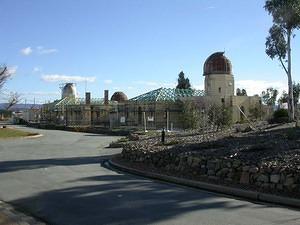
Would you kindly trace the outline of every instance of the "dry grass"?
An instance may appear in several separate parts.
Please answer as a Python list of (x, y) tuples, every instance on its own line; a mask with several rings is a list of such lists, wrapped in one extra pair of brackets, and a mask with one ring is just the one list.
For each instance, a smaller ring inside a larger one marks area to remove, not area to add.
[(0, 139), (12, 138), (23, 137), (29, 136), (36, 135), (36, 133), (32, 133), (19, 130), (10, 128), (1, 128), (0, 131)]

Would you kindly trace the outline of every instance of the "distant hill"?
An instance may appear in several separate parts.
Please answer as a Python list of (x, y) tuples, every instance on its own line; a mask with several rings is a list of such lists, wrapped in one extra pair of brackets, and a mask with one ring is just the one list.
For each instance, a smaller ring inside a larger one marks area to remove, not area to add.
[[(18, 104), (14, 105), (14, 106), (10, 108), (10, 110), (15, 111), (22, 111), (22, 110), (34, 108), (37, 109), (41, 108), (43, 106), (40, 104)], [(5, 110), (8, 103), (0, 103), (0, 110)]]

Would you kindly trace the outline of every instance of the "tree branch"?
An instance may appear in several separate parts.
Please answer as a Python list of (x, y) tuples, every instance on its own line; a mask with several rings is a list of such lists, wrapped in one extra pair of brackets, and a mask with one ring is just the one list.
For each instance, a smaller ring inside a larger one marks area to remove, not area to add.
[(275, 49), (276, 47), (277, 55), (280, 57), (278, 57), (281, 64), (287, 75), (288, 77), (288, 71), (284, 63), (283, 62), (283, 61), (278, 48), (276, 44), (275, 45)]

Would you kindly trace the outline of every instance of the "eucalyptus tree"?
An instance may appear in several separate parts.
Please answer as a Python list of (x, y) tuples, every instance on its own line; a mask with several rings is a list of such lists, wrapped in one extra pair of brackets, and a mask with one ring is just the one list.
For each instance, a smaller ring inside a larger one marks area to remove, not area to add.
[(262, 100), (262, 101), (265, 105), (274, 106), (275, 106), (276, 101), (278, 94), (278, 90), (274, 88), (270, 87), (271, 88), (267, 88), (267, 90), (262, 92), (261, 96)]
[(269, 31), (269, 35), (266, 40), (266, 53), (271, 59), (278, 58), (288, 78), (288, 97), (289, 119), (294, 121), (295, 115), (294, 107), (293, 90), (292, 70), (291, 45), (291, 38), (294, 37), (294, 31), (300, 28), (300, 0), (266, 0), (264, 8), (273, 18), (273, 25)]

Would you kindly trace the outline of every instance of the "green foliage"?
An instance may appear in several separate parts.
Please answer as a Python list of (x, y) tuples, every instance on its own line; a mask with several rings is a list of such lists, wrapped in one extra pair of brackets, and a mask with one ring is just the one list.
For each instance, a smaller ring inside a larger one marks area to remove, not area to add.
[(247, 93), (245, 89), (242, 89), (242, 96), (247, 96)]
[(294, 120), (294, 111), (292, 78), (291, 67), (292, 69), (291, 60), (291, 38), (294, 37), (293, 31), (300, 28), (300, 0), (266, 0), (264, 8), (273, 18), (273, 25), (269, 31), (269, 35), (266, 40), (266, 53), (271, 59), (278, 58), (288, 78), (289, 94), (288, 98), (289, 118), (290, 120)]
[(242, 89), (238, 88), (236, 90), (236, 95), (239, 96), (247, 96), (247, 91), (244, 89), (240, 90)]
[(191, 87), (190, 82), (188, 78), (185, 78), (185, 75), (183, 71), (181, 71), (178, 76), (178, 83), (176, 87), (178, 89), (190, 89)]
[(263, 115), (263, 111), (261, 107), (257, 106), (258, 107), (253, 107), (249, 109), (250, 117), (251, 118), (255, 120), (261, 119)]
[(291, 128), (287, 130), (286, 134), (286, 138), (289, 140), (295, 140), (299, 139), (299, 128)]
[(293, 83), (293, 92), (294, 102), (295, 106), (298, 104), (300, 95), (300, 83)]
[(217, 126), (217, 129), (229, 126), (232, 122), (232, 110), (230, 107), (226, 107), (217, 105), (213, 105), (209, 107), (208, 113), (209, 123), (211, 123), (213, 125)]
[(183, 126), (186, 129), (194, 129), (199, 127), (199, 122), (201, 118), (201, 113), (196, 105), (193, 101), (185, 101), (182, 103), (183, 108), (181, 120), (182, 120)]
[(291, 30), (295, 29), (299, 29), (300, 25), (300, 1), (298, 0), (266, 0), (265, 6), (264, 7), (268, 12), (271, 16), (272, 14), (274, 24), (280, 25), (281, 26), (285, 29), (291, 29)]
[(287, 117), (288, 115), (288, 111), (285, 109), (279, 109), (275, 111), (273, 115), (274, 118)]
[(272, 26), (269, 31), (269, 35), (266, 40), (266, 54), (272, 59), (278, 57), (281, 61), (283, 64), (283, 60), (286, 58), (287, 50), (287, 43), (285, 39), (284, 32), (284, 31), (281, 26), (275, 24), (275, 25)]
[[(294, 81), (293, 86), (293, 91), (294, 103), (295, 107), (297, 105), (299, 101), (300, 91), (300, 83), (297, 83), (297, 85)], [(278, 100), (278, 103), (287, 103), (288, 101), (289, 96), (288, 95), (284, 90), (281, 96)]]
[(288, 95), (284, 90), (281, 96), (278, 100), (279, 105), (280, 104), (289, 102), (288, 101)]
[(119, 139), (116, 141), (120, 143), (126, 142), (130, 141), (129, 140), (127, 137), (123, 137)]
[(272, 88), (267, 88), (267, 90), (262, 92), (261, 98), (262, 96), (262, 102), (267, 105), (274, 106), (276, 102), (276, 99), (278, 94), (278, 90), (274, 88), (270, 87)]
[(8, 117), (11, 117), (12, 116), (12, 112), (7, 110), (0, 110), (0, 117), (1, 115), (6, 118)]
[(271, 122), (280, 123), (284, 123), (289, 121), (288, 112), (286, 109), (280, 109), (276, 110), (273, 114), (273, 117)]

